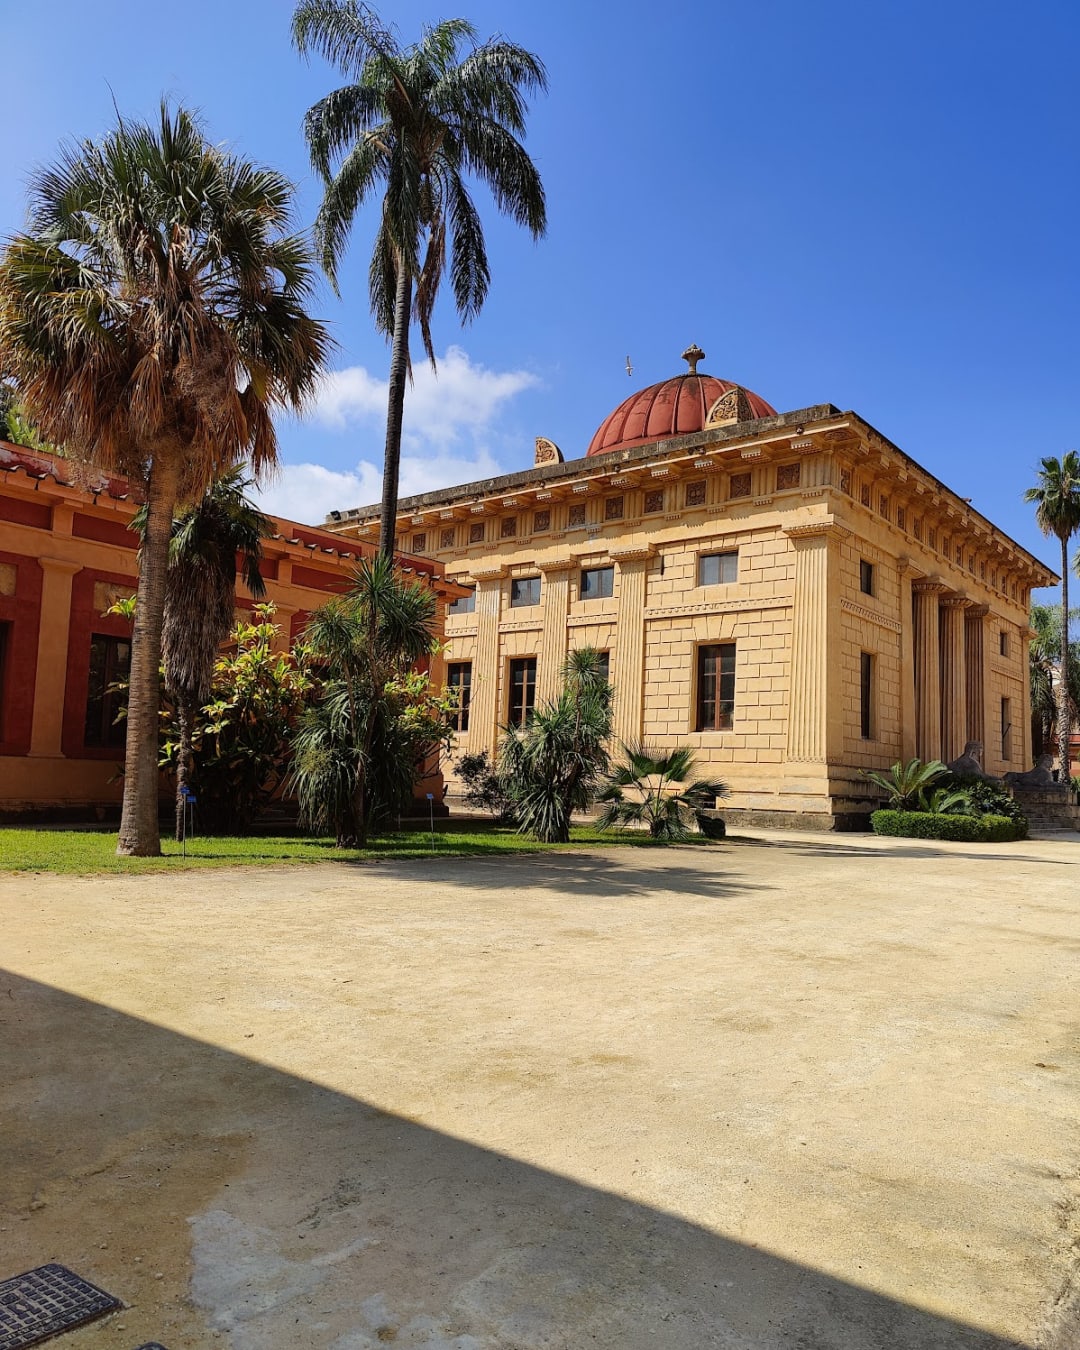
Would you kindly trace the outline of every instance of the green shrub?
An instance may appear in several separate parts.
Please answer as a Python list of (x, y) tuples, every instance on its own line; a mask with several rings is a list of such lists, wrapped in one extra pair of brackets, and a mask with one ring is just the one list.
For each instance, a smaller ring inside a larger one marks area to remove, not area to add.
[(1018, 821), (1001, 815), (989, 814), (978, 816), (885, 810), (878, 810), (871, 815), (871, 826), (875, 833), (888, 836), (961, 842), (1006, 842), (1027, 838), (1027, 823), (1022, 818)]
[(1002, 816), (1026, 825), (1026, 819), (1020, 806), (1001, 784), (973, 775), (950, 774), (943, 782), (946, 787), (952, 790), (961, 790), (967, 794), (970, 813), (979, 816), (991, 815)]

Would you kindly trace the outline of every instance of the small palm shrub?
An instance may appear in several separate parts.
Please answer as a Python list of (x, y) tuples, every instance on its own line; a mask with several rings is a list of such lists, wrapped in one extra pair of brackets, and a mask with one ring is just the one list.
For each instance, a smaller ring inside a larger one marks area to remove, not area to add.
[(967, 791), (951, 789), (947, 787), (936, 787), (920, 793), (918, 800), (918, 809), (934, 815), (969, 813), (971, 799)]
[(692, 749), (683, 746), (669, 751), (643, 745), (629, 746), (623, 744), (624, 761), (614, 769), (597, 798), (605, 807), (599, 821), (600, 828), (647, 826), (651, 838), (675, 841), (687, 838), (696, 812), (714, 807), (716, 799), (728, 796), (729, 786), (720, 780), (694, 779), (695, 761)]
[(888, 774), (866, 770), (862, 772), (867, 779), (886, 793), (888, 807), (897, 810), (920, 810), (920, 798), (948, 774), (947, 766), (939, 760), (925, 762), (916, 757), (905, 763), (899, 760), (893, 764)]
[(599, 654), (589, 647), (572, 651), (563, 669), (564, 688), (558, 698), (535, 709), (526, 727), (506, 727), (499, 755), (499, 776), (519, 830), (547, 843), (569, 842), (572, 812), (590, 807), (609, 764), (607, 744), (612, 728), (613, 690), (602, 670)]

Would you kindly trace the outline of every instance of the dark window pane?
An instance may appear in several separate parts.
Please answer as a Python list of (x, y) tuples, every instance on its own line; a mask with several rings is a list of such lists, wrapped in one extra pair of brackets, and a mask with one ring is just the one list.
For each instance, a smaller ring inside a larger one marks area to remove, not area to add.
[(865, 560), (860, 560), (860, 588), (862, 592), (868, 595), (874, 595), (873, 576), (874, 569), (873, 564)]
[(717, 644), (698, 647), (697, 654), (697, 730), (726, 730), (732, 727), (735, 695), (735, 666), (736, 644)]
[(91, 642), (87, 701), (83, 743), (91, 747), (100, 746), (123, 747), (126, 735), (126, 723), (115, 721), (121, 705), (121, 697), (112, 687), (116, 682), (127, 681), (130, 665), (130, 642), (124, 638), (92, 635)]
[(467, 732), (469, 725), (469, 714), (471, 699), (471, 662), (448, 664), (448, 687), (458, 695), (458, 707), (454, 719), (455, 729), (461, 733)]
[(475, 612), (475, 590), (470, 590), (468, 595), (453, 600), (448, 607), (448, 614), (463, 614)]
[(516, 607), (536, 605), (540, 602), (541, 577), (531, 577), (514, 579), (511, 583), (511, 606)]
[(510, 685), (508, 721), (511, 726), (520, 727), (527, 722), (535, 706), (536, 672), (537, 665), (536, 658), (518, 658), (510, 661)]
[(581, 585), (580, 598), (584, 600), (611, 597), (613, 593), (613, 581), (614, 571), (613, 567), (583, 570), (581, 576)]
[(704, 554), (699, 557), (699, 586), (736, 583), (738, 568), (738, 551), (722, 553)]
[(861, 656), (860, 686), (861, 726), (861, 734), (863, 738), (868, 739), (872, 738), (872, 686), (873, 662), (871, 654), (863, 652)]

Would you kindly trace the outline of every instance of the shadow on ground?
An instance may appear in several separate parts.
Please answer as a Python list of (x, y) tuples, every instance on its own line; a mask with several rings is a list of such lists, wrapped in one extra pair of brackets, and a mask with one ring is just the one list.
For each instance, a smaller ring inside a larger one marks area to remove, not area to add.
[[(83, 1350), (156, 1338), (174, 1347), (207, 1345), (210, 1330), (226, 1331), (232, 1350), (288, 1346), (372, 1350), (383, 1344), (444, 1350), (647, 1350), (1001, 1350), (1016, 1345), (718, 1235), (686, 1221), (432, 1130), (271, 1067), (17, 976), (0, 974), (0, 1058), (6, 1097), (0, 1129), (0, 1223), (7, 1274), (55, 1258), (136, 1306), (124, 1314), (125, 1333), (91, 1328), (77, 1334)], [(578, 863), (569, 855), (537, 866), (560, 869), (560, 887)]]
[[(1013, 852), (989, 852), (977, 849), (968, 851), (937, 847), (926, 843), (898, 844), (894, 846), (884, 846), (872, 842), (876, 836), (867, 836), (867, 842), (851, 842), (854, 836), (846, 834), (829, 835), (819, 844), (802, 839), (788, 839), (775, 836), (765, 837), (728, 833), (727, 842), (731, 845), (785, 850), (809, 857), (825, 857), (836, 860), (874, 858), (962, 860), (983, 863), (1031, 863), (1067, 867), (1075, 866), (1080, 859), (1080, 848), (1076, 860), (1035, 856), (1029, 853)], [(1023, 843), (1018, 843), (1017, 848), (1024, 848)]]

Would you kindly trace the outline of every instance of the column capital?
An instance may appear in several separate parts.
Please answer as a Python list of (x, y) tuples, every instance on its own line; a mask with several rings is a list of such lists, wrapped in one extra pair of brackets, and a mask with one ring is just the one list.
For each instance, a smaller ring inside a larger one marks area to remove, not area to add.
[(60, 575), (73, 575), (84, 569), (81, 562), (44, 556), (40, 556), (37, 560), (42, 569)]
[(940, 578), (926, 577), (912, 582), (912, 591), (918, 594), (943, 594), (949, 589)]
[(620, 564), (647, 559), (653, 555), (656, 549), (650, 544), (609, 549), (611, 559)]
[(507, 567), (502, 564), (490, 565), (474, 564), (471, 569), (471, 574), (477, 583), (499, 580), (507, 576)]
[(967, 597), (954, 593), (949, 593), (941, 596), (939, 603), (944, 607), (964, 610), (971, 606), (972, 602)]
[(572, 557), (564, 557), (537, 562), (537, 569), (544, 575), (555, 574), (571, 570), (580, 565), (580, 559)]
[(987, 616), (990, 612), (989, 606), (985, 604), (979, 605), (971, 601), (964, 617), (971, 620), (981, 619)]
[(783, 533), (797, 545), (803, 540), (829, 536), (839, 539), (850, 537), (852, 531), (831, 515), (812, 520), (782, 526)]

